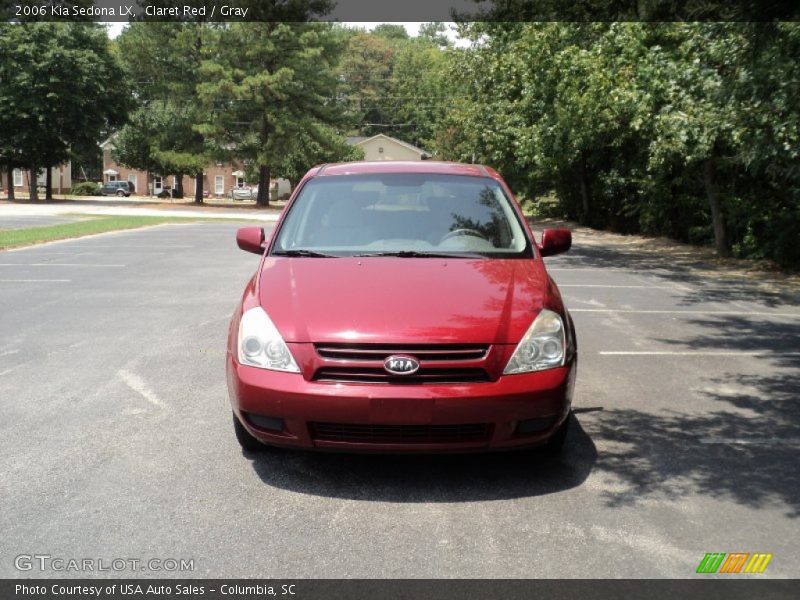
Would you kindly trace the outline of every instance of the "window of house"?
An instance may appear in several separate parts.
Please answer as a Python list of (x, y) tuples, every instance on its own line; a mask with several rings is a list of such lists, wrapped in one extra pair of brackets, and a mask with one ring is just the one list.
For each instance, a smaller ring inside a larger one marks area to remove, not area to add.
[(21, 169), (14, 169), (13, 174), (13, 184), (15, 187), (19, 187), (23, 186), (23, 174)]
[(215, 194), (220, 195), (224, 194), (224, 180), (223, 176), (217, 175), (219, 176), (215, 176)]
[(237, 177), (236, 180), (236, 187), (239, 188), (243, 188), (245, 185), (245, 181), (243, 177)]
[(163, 187), (163, 180), (161, 176), (154, 176), (153, 180), (154, 190), (161, 190)]
[(108, 180), (109, 182), (113, 182), (118, 180), (118, 176), (116, 175), (108, 175)]

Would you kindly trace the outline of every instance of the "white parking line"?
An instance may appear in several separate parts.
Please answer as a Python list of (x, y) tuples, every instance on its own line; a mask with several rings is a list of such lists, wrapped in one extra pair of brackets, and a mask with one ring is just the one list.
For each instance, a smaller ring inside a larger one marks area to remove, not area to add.
[(70, 282), (73, 280), (67, 279), (0, 279), (0, 283), (19, 283), (58, 282)]
[(0, 373), (0, 377), (4, 376), (18, 369), (23, 366), (24, 362), (23, 364), (19, 364), (12, 367), (1, 372)]
[(598, 355), (613, 356), (713, 356), (745, 356), (749, 357), (758, 356), (800, 356), (800, 352), (788, 352), (760, 351), (598, 351)]
[(597, 313), (621, 313), (644, 314), (686, 314), (690, 315), (751, 316), (764, 316), (779, 317), (800, 318), (800, 313), (783, 313), (752, 311), (735, 311), (713, 310), (652, 310), (630, 309), (587, 309), (573, 308), (569, 312)]
[(161, 408), (167, 408), (161, 400), (147, 385), (143, 379), (136, 374), (126, 370), (121, 370), (117, 373), (126, 385), (145, 399), (152, 404)]
[(9, 355), (16, 354), (20, 352), (20, 350), (16, 349), (14, 350), (8, 350), (0, 352), (0, 357)]
[(84, 267), (101, 268), (105, 267), (110, 268), (121, 268), (126, 267), (126, 265), (120, 264), (103, 264), (81, 263), (59, 263), (49, 262), (47, 263), (0, 263), (0, 266), (12, 266), (35, 267), (48, 267), (52, 266), (61, 267)]

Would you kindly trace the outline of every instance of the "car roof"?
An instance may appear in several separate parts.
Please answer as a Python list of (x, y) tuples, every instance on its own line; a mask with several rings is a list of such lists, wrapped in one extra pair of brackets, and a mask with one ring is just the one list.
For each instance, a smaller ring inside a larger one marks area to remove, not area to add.
[(327, 164), (314, 167), (309, 171), (308, 176), (312, 177), (350, 175), (363, 174), (425, 173), (498, 178), (495, 171), (482, 165), (425, 160), (427, 161), (392, 161), (354, 162)]

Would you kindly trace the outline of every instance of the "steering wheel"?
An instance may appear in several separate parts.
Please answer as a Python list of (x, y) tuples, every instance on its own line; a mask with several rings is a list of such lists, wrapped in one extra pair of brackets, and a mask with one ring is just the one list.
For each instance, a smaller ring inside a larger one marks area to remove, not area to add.
[(484, 234), (477, 230), (468, 228), (460, 228), (449, 232), (444, 235), (439, 242), (439, 245), (447, 240), (457, 236), (469, 236), (478, 237), (487, 241), (489, 241), (487, 237)]

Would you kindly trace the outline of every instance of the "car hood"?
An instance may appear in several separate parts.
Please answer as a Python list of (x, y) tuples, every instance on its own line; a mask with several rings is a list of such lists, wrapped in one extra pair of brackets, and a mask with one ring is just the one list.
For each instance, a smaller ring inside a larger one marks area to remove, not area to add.
[(525, 259), (450, 259), (381, 257), (377, 258), (301, 258), (267, 257), (262, 267), (259, 291), (261, 304), (287, 342), (416, 343), (517, 343), (543, 305), (548, 278), (541, 260)]

